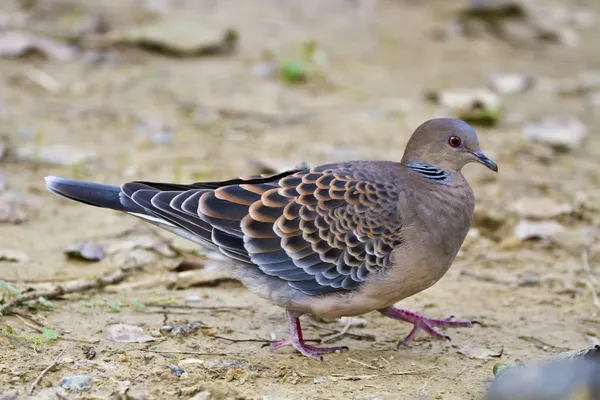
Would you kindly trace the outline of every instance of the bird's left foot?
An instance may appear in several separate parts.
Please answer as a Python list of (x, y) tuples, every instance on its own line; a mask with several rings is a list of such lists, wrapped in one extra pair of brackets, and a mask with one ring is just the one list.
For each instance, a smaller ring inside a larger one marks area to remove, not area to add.
[(471, 327), (475, 324), (481, 324), (477, 321), (464, 321), (454, 320), (450, 317), (443, 319), (436, 319), (430, 318), (405, 310), (397, 308), (392, 306), (378, 311), (381, 312), (380, 313), (390, 318), (407, 322), (413, 324), (413, 328), (404, 340), (398, 342), (396, 347), (397, 349), (402, 345), (406, 345), (410, 343), (418, 332), (422, 330), (434, 338), (440, 340), (446, 340), (451, 341), (450, 337), (436, 330), (435, 328), (446, 328), (467, 327)]

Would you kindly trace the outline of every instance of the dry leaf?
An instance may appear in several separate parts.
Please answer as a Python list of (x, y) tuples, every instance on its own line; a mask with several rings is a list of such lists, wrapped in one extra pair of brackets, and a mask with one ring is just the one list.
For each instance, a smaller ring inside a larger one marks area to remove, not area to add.
[(157, 340), (149, 335), (146, 335), (140, 327), (134, 325), (120, 324), (115, 324), (107, 327), (105, 331), (104, 338), (109, 341), (115, 342), (134, 343), (142, 343)]
[(497, 358), (502, 356), (503, 352), (502, 347), (499, 351), (495, 351), (480, 347), (463, 346), (465, 347), (460, 348), (458, 352), (463, 355), (469, 358), (486, 360), (492, 358)]

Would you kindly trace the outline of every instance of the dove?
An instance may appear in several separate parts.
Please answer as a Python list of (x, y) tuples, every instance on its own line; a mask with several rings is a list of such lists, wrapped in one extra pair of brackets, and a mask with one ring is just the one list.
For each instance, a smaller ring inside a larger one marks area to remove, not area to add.
[(330, 320), (377, 311), (387, 317), (412, 324), (412, 331), (397, 345), (409, 343), (420, 330), (437, 339), (450, 339), (436, 328), (469, 327), (476, 322), (429, 318), (413, 312), (397, 308), (395, 304), (430, 287), (440, 279), (450, 267), (470, 228), (475, 202), (474, 194), (460, 170), (467, 164), (476, 161), (497, 173), (498, 166), (481, 151), (476, 132), (466, 122), (452, 118), (435, 118), (421, 124), (410, 137), (401, 161), (353, 161), (298, 168), (275, 174), (253, 176), (220, 181), (183, 184), (134, 181), (115, 186), (55, 177), (46, 177), (46, 187), (50, 192), (85, 204), (125, 212), (196, 243), (220, 251), (232, 261), (223, 265), (252, 292), (285, 309), (290, 329), (289, 337), (269, 344), (272, 350), (290, 345), (302, 355), (321, 360), (322, 354), (336, 352), (347, 347), (316, 347), (304, 343), (299, 317), (306, 314)]

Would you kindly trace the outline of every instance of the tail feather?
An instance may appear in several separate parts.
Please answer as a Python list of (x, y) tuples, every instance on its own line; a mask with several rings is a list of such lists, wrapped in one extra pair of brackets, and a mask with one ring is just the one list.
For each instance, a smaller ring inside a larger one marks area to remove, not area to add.
[(130, 199), (122, 195), (120, 187), (57, 177), (51, 176), (45, 177), (47, 190), (58, 195), (86, 204), (98, 207), (111, 209), (124, 212), (146, 214), (145, 210)]

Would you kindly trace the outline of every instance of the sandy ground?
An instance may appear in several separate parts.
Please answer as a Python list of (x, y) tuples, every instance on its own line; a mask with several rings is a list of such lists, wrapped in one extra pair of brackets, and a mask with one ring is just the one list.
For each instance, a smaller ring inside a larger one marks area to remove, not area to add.
[[(81, 398), (188, 398), (207, 390), (196, 398), (302, 399), (480, 399), (496, 364), (547, 357), (562, 351), (581, 348), (600, 336), (600, 316), (590, 290), (600, 262), (599, 118), (586, 93), (560, 97), (540, 84), (520, 95), (503, 96), (506, 112), (498, 127), (478, 127), (482, 148), (501, 166), (499, 175), (473, 164), (464, 170), (477, 196), (475, 228), (448, 274), (434, 287), (400, 303), (402, 307), (436, 317), (451, 316), (482, 321), (484, 326), (451, 331), (452, 343), (439, 343), (422, 336), (409, 348), (394, 349), (396, 341), (409, 332), (409, 326), (372, 313), (364, 316), (367, 326), (350, 328), (349, 333), (374, 336), (374, 342), (345, 336), (336, 343), (349, 346), (351, 351), (326, 356), (320, 363), (286, 350), (271, 354), (259, 341), (283, 337), (287, 328), (283, 311), (248, 293), (239, 283), (217, 277), (219, 261), (207, 262), (210, 268), (183, 272), (172, 270), (183, 257), (146, 250), (127, 251), (122, 243), (136, 236), (158, 237), (133, 218), (63, 200), (44, 192), (43, 176), (56, 175), (116, 184), (126, 180), (214, 180), (258, 172), (255, 160), (282, 169), (304, 161), (313, 164), (352, 159), (400, 159), (409, 134), (421, 122), (439, 112), (423, 101), (424, 90), (485, 86), (492, 71), (527, 73), (539, 82), (576, 77), (581, 71), (600, 69), (600, 23), (580, 32), (577, 46), (535, 42), (515, 46), (490, 34), (436, 41), (434, 32), (454, 16), (463, 3), (442, 1), (317, 2), (257, 1), (179, 2), (177, 8), (237, 29), (241, 41), (235, 54), (215, 57), (174, 58), (146, 51), (119, 49), (106, 63), (88, 64), (79, 56), (68, 62), (0, 59), (0, 133), (9, 136), (12, 148), (35, 146), (42, 149), (60, 143), (96, 153), (98, 160), (90, 164), (59, 166), (5, 160), (0, 167), (9, 191), (36, 203), (37, 209), (24, 224), (0, 224), (0, 249), (24, 252), (29, 260), (18, 262), (0, 261), (0, 278), (20, 290), (46, 289), (65, 282), (109, 274), (135, 257), (145, 266), (117, 285), (52, 300), (54, 307), (19, 310), (62, 336), (61, 340), (44, 340), (34, 347), (35, 322), (13, 316), (0, 317), (0, 392), (16, 391), (22, 399), (34, 380), (64, 350), (60, 360), (38, 383), (34, 392), (41, 398), (56, 398), (53, 392), (63, 377), (86, 374), (94, 378)], [(306, 40), (315, 39), (328, 58), (327, 78), (316, 78), (303, 85), (289, 86), (273, 78), (255, 76), (250, 72), (266, 50), (281, 54), (293, 53)], [(520, 198), (542, 196), (573, 206), (573, 210), (556, 218), (566, 229), (552, 240), (520, 242), (510, 237), (519, 218), (512, 207)], [(590, 131), (584, 146), (565, 153), (523, 139), (522, 125), (537, 118), (565, 114), (580, 118)], [(90, 239), (116, 251), (97, 263), (68, 260), (62, 252), (79, 239)], [(119, 323), (137, 325), (155, 340), (147, 343), (116, 343), (105, 339), (107, 326)], [(54, 93), (15, 79), (27, 67), (40, 68), (71, 91)], [(90, 13), (103, 8), (117, 27), (130, 24), (136, 9), (114, 1), (90, 3)], [(344, 326), (304, 317), (306, 338), (319, 338)], [(173, 136), (168, 143), (158, 143), (138, 121), (160, 121)], [(181, 337), (160, 334), (161, 326), (202, 321), (203, 327)], [(501, 357), (477, 360), (458, 353), (463, 348), (478, 347), (502, 353)], [(599, 2), (570, 1), (572, 7), (600, 12)], [(192, 251), (194, 247), (175, 239), (173, 246), (180, 251)], [(583, 271), (582, 253), (588, 254), (592, 278)], [(88, 360), (83, 346), (93, 346), (96, 356)], [(16, 10), (8, 0), (0, 8), (6, 14)], [(185, 372), (178, 378), (169, 365), (177, 365)], [(205, 115), (220, 110), (215, 122)], [(161, 240), (173, 239), (167, 232), (159, 232)], [(215, 336), (250, 341), (232, 342)], [(181, 109), (190, 104), (197, 112)]]

